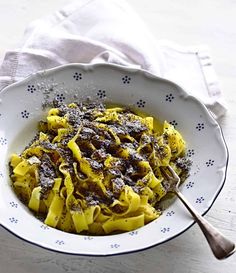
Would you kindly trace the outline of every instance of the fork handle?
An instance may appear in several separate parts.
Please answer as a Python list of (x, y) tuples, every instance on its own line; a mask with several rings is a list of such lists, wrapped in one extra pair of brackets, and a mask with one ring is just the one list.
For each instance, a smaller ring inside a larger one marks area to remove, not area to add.
[(181, 192), (177, 189), (176, 189), (175, 193), (179, 198), (191, 214), (200, 227), (207, 240), (210, 247), (213, 253), (217, 259), (223, 259), (228, 257), (234, 253), (236, 249), (234, 243), (228, 239), (220, 232), (215, 228), (205, 219), (201, 216), (189, 202)]

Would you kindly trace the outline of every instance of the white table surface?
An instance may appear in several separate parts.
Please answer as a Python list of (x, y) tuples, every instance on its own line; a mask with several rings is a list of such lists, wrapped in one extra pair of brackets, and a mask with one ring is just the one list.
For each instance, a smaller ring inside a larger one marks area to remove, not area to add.
[[(230, 0), (180, 0), (176, 1), (170, 0), (128, 0), (144, 20), (158, 39), (168, 39), (183, 45), (189, 45), (202, 43), (210, 46), (216, 71), (218, 75), (228, 106), (228, 114), (219, 121), (221, 125), (229, 148), (230, 158), (227, 179), (224, 187), (213, 206), (205, 217), (215, 226), (232, 240), (236, 241), (236, 170), (235, 166), (236, 158), (236, 144), (235, 140), (236, 134), (236, 86), (235, 82), (236, 76), (236, 1)], [(38, 273), (42, 272), (57, 273), (70, 272), (117, 273), (125, 272), (168, 273), (231, 273), (236, 272), (236, 254), (223, 261), (219, 261), (214, 258), (198, 226), (194, 225), (191, 229), (178, 237), (162, 245), (148, 250), (133, 254), (110, 257), (84, 257), (65, 255), (48, 251), (24, 242), (0, 227), (0, 273)], [(6, 50), (13, 49), (22, 36), (24, 29), (29, 22), (53, 11), (67, 2), (66, 0), (0, 0), (0, 59), (2, 59)]]

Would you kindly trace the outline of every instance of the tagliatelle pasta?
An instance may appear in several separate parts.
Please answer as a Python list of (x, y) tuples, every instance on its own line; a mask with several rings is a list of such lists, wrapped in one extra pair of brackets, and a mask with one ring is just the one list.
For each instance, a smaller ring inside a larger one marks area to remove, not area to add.
[(161, 130), (155, 130), (154, 126), (153, 117), (136, 114), (129, 109), (121, 107), (106, 108), (104, 105), (90, 102), (84, 103), (72, 103), (68, 105), (56, 103), (48, 112), (46, 121), (39, 121), (39, 132), (31, 142), (20, 155), (12, 154), (10, 162), (11, 170), (11, 177), (14, 189), (19, 198), (35, 213), (42, 216), (45, 224), (67, 232), (92, 234), (101, 235), (115, 232), (130, 231), (143, 226), (161, 215), (161, 211), (158, 207), (159, 202), (166, 194), (164, 179), (161, 174), (160, 167), (171, 165), (180, 175), (187, 171), (183, 162), (186, 147), (182, 136), (172, 125), (165, 121)]

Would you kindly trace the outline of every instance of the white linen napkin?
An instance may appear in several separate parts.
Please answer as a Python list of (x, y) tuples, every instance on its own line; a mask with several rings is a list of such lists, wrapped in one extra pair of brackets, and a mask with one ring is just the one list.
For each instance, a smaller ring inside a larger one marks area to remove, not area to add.
[(90, 63), (105, 62), (119, 64), (126, 66), (135, 66), (146, 70), (158, 76), (174, 81), (182, 87), (190, 94), (200, 99), (217, 118), (225, 114), (226, 108), (212, 64), (208, 48), (203, 46), (181, 47), (167, 41), (157, 41), (149, 31), (139, 17), (125, 1), (121, 0), (77, 0), (51, 15), (31, 23), (26, 30), (20, 46), (15, 50), (7, 52), (0, 68), (0, 90), (10, 84), (23, 79), (33, 72), (72, 62)]

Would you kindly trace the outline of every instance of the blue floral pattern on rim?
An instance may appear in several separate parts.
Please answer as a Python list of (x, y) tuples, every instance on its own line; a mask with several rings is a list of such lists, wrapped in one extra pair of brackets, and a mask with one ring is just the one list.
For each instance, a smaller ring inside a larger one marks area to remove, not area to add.
[(169, 94), (167, 94), (165, 99), (167, 103), (168, 102), (172, 102), (174, 99), (175, 98), (173, 94), (171, 93)]
[(84, 236), (84, 240), (88, 240), (89, 241), (95, 239), (91, 236)]
[(175, 129), (178, 125), (177, 121), (175, 120), (169, 122), (169, 123), (174, 126)]
[(28, 85), (27, 87), (27, 91), (30, 93), (34, 93), (36, 90), (35, 85)]
[(7, 144), (7, 139), (3, 137), (0, 137), (0, 145), (2, 146)]
[(111, 244), (110, 247), (113, 248), (119, 248), (121, 246), (119, 244), (115, 243), (116, 244)]
[[(71, 241), (68, 242), (63, 234), (58, 233), (56, 232), (60, 232), (45, 225), (38, 221), (36, 229), (36, 233), (37, 232), (42, 235), (48, 236), (49, 240), (48, 241), (48, 247), (54, 250), (63, 252), (66, 251), (70, 252), (71, 248), (73, 252), (80, 251), (73, 248), (73, 242), (71, 245)], [(164, 238), (165, 240), (168, 239), (169, 235), (175, 235), (175, 231), (178, 229), (174, 226), (168, 223), (172, 222), (172, 218), (179, 217), (178, 209), (175, 209), (175, 206), (173, 206), (174, 210), (172, 212), (171, 208), (166, 212), (164, 212), (166, 217), (163, 218), (164, 222), (160, 221), (160, 225), (157, 220), (158, 225), (156, 225), (157, 228), (155, 232), (160, 237)], [(22, 206), (16, 203), (10, 199), (7, 204), (9, 210), (9, 214), (6, 218), (6, 222), (12, 229), (19, 229), (17, 228), (24, 229), (23, 222), (25, 221), (21, 221), (25, 218), (21, 218), (21, 214)], [(115, 253), (123, 253), (123, 251), (129, 252), (132, 251), (122, 238), (121, 241), (117, 235), (117, 239), (110, 239), (110, 238), (106, 240), (105, 245), (102, 241), (101, 251), (102, 255), (107, 255)], [(199, 159), (201, 152), (201, 150), (198, 151), (197, 148), (195, 149), (197, 150), (189, 149), (186, 154), (189, 158), (195, 155), (193, 154), (197, 154), (196, 160), (196, 164), (203, 166), (204, 171), (208, 171), (207, 167), (207, 161), (210, 168), (213, 164), (215, 166), (209, 170), (209, 171), (217, 169), (218, 165), (218, 162), (221, 163), (219, 159), (216, 154), (209, 154), (203, 161)], [(194, 182), (190, 181), (190, 182), (185, 181), (188, 183), (185, 186), (189, 191), (191, 197), (190, 201), (198, 203), (198, 207), (200, 211), (206, 208), (200, 204), (203, 203), (205, 206), (204, 201), (208, 206), (208, 195), (200, 196), (202, 192), (201, 190), (199, 195), (195, 195), (195, 191), (191, 192), (191, 188), (194, 186)], [(30, 107), (29, 109), (27, 105), (22, 105), (23, 106), (19, 106), (19, 109), (16, 109), (16, 115), (19, 121), (20, 118), (26, 119), (34, 117), (34, 109)], [(175, 100), (170, 105), (174, 107), (178, 107), (178, 102), (182, 99), (178, 97), (178, 93), (175, 93), (175, 89), (173, 87), (173, 91), (172, 95), (174, 95), (173, 98), (168, 98), (166, 103), (164, 102), (166, 93), (172, 92), (172, 89), (166, 88), (167, 92), (161, 94), (159, 101), (166, 106), (172, 101)], [(203, 130), (205, 128), (206, 133), (211, 129), (208, 121), (203, 114), (202, 118), (199, 114), (194, 120), (196, 121), (189, 125), (192, 126), (192, 130), (195, 135), (202, 135), (197, 133), (195, 126), (200, 122), (205, 122), (203, 123), (199, 123), (201, 125), (203, 124), (203, 127), (199, 131)], [(88, 249), (91, 250), (91, 245), (95, 244), (100, 243), (96, 236), (93, 237), (80, 235), (77, 237), (81, 238), (77, 241), (83, 244), (84, 242), (85, 249), (88, 244)], [(131, 96), (129, 103), (137, 107), (146, 107), (144, 100), (148, 99), (148, 91), (147, 93), (147, 98), (137, 95)], [(73, 68), (70, 72), (69, 76), (70, 80), (69, 85), (72, 81), (76, 90), (76, 85), (81, 84), (85, 81), (84, 80), (78, 83), (77, 81), (82, 79), (82, 77), (87, 79), (87, 72), (82, 72), (81, 79), (79, 74), (77, 80), (72, 77), (74, 72), (77, 68)], [(138, 239), (142, 239), (143, 232), (135, 230), (124, 234), (126, 236), (125, 239), (130, 239), (130, 241), (136, 241), (136, 235)], [(30, 90), (26, 90), (27, 84), (24, 83), (24, 85), (22, 88), (24, 93), (28, 98), (32, 97), (31, 93), (38, 92), (41, 86), (37, 85), (34, 86), (35, 90), (33, 88), (33, 92)], [(131, 75), (130, 79), (129, 79), (132, 85), (126, 87), (132, 91), (133, 86), (138, 82), (131, 72), (126, 71), (121, 74), (124, 75)], [(109, 90), (109, 98), (112, 97), (112, 90), (105, 88), (109, 88), (105, 85), (99, 85), (99, 87), (93, 89), (95, 97), (100, 87), (102, 91)], [(167, 116), (167, 121), (172, 116), (172, 119), (178, 119), (170, 122), (174, 126), (178, 126), (178, 121), (182, 127), (182, 119), (180, 123), (179, 117), (173, 115)], [(121, 76), (120, 71), (117, 77), (117, 81), (119, 81), (119, 85), (121, 90), (126, 89), (121, 80)], [(49, 99), (53, 99), (56, 95), (58, 90), (62, 90), (61, 88), (55, 88), (55, 89)], [(7, 135), (6, 141), (11, 144), (11, 137)], [(79, 98), (79, 95), (73, 93), (73, 97)], [(6, 113), (4, 111), (1, 120), (5, 118)], [(21, 120), (20, 124), (24, 124), (26, 120)], [(10, 217), (15, 213), (18, 213), (14, 217)], [(104, 248), (105, 247), (107, 252), (102, 252)], [(25, 116), (21, 115), (25, 110)], [(153, 240), (152, 236), (148, 236), (154, 241), (155, 237)], [(143, 102), (138, 99), (143, 98)], [(3, 151), (5, 148), (0, 146)], [(208, 161), (209, 158), (214, 158), (210, 160), (212, 161)], [(28, 83), (33, 86), (32, 82)], [(48, 228), (51, 230), (47, 233)], [(0, 145), (6, 145), (2, 144), (0, 140)], [(197, 179), (193, 177), (192, 180)], [(66, 250), (65, 248), (63, 245), (66, 245)], [(198, 147), (197, 145), (193, 148)], [(80, 67), (78, 69), (80, 72)], [(62, 92), (64, 91), (60, 91), (58, 93)], [(66, 94), (66, 99), (68, 95)], [(197, 187), (197, 182), (195, 182)], [(105, 94), (104, 98), (107, 95)], [(2, 135), (3, 137), (6, 135)], [(67, 81), (67, 78), (65, 77)], [(1, 172), (0, 175), (1, 178)], [(101, 94), (103, 97), (102, 93)], [(41, 101), (40, 104), (41, 106)], [(28, 112), (28, 117), (27, 115)]]
[(106, 97), (106, 91), (104, 90), (100, 90), (102, 89), (98, 90), (97, 95), (100, 99), (102, 99)]
[(123, 77), (122, 76), (122, 80), (124, 84), (130, 84), (131, 80), (131, 77), (126, 75)]
[(139, 108), (144, 108), (146, 103), (146, 101), (142, 100), (141, 98), (140, 100), (136, 102), (136, 103)]
[(60, 93), (62, 94), (57, 94), (55, 98), (55, 100), (59, 101), (57, 102), (62, 102), (66, 99), (65, 98), (64, 94)]
[(207, 167), (209, 167), (213, 166), (215, 161), (212, 159), (210, 159), (205, 163)]
[(194, 186), (194, 182), (192, 181), (191, 181), (186, 184), (186, 188), (189, 189), (193, 187)]
[(204, 123), (198, 123), (196, 127), (197, 130), (200, 131), (204, 129), (205, 129), (205, 127)]
[(57, 240), (56, 239), (55, 244), (61, 245), (65, 245), (65, 242), (62, 240)]
[(170, 231), (170, 227), (163, 227), (162, 229), (161, 227), (161, 232), (164, 233), (166, 233)]
[(82, 74), (83, 73), (75, 72), (73, 76), (73, 78), (77, 81), (82, 79)]
[(195, 153), (194, 149), (188, 149), (186, 156), (188, 157), (192, 157)]
[(27, 110), (23, 110), (21, 113), (22, 118), (24, 119), (28, 119), (30, 114)]
[(18, 206), (18, 204), (16, 202), (12, 201), (10, 202), (9, 203), (12, 208), (17, 208)]
[(39, 226), (41, 227), (40, 228), (44, 230), (49, 230), (49, 227), (47, 225), (43, 224)]
[(17, 224), (18, 223), (18, 219), (17, 219), (14, 217), (10, 217), (9, 220), (11, 223)]
[(134, 235), (138, 235), (138, 231), (136, 230), (129, 232), (129, 235), (134, 236)]
[(201, 203), (205, 200), (203, 196), (199, 197), (198, 197), (195, 202), (196, 203), (200, 204)]
[(170, 212), (169, 210), (166, 214), (167, 217), (173, 216), (175, 213), (172, 209)]

